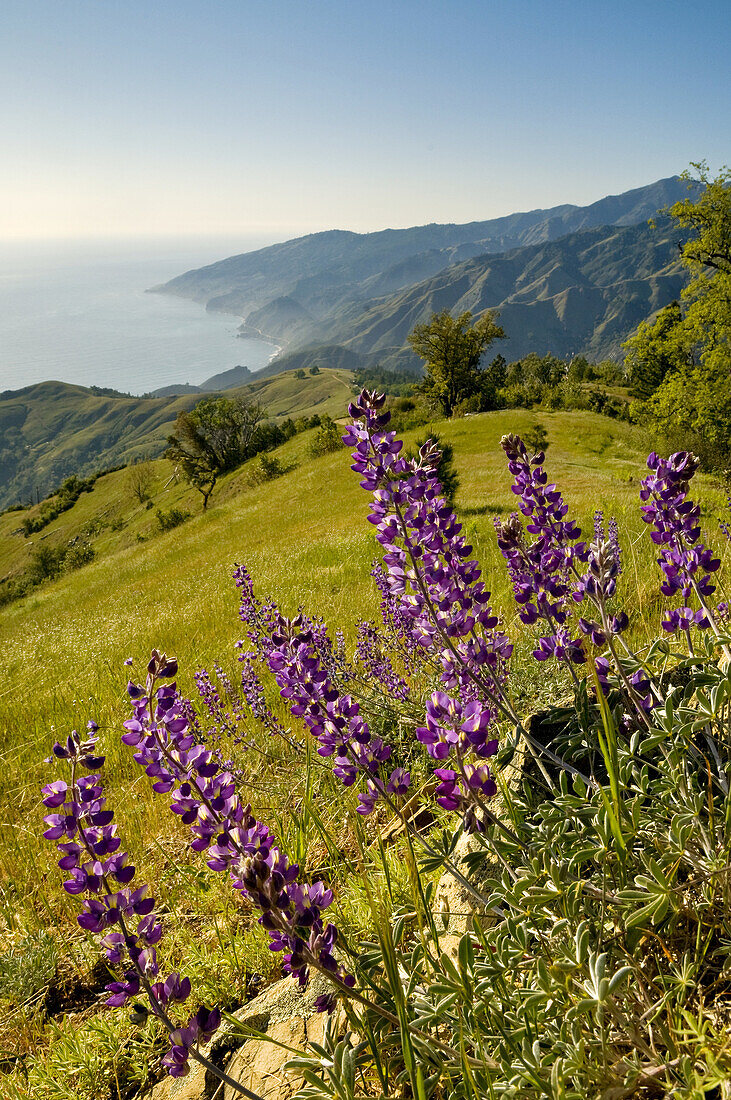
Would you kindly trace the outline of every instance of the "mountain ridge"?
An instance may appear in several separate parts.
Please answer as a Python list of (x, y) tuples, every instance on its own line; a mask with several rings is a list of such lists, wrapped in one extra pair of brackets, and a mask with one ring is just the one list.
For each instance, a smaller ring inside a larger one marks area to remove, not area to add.
[[(502, 256), (515, 267), (515, 254), (603, 228), (603, 238), (611, 238), (611, 229), (633, 227), (655, 215), (658, 210), (687, 195), (689, 183), (677, 177), (668, 177), (646, 186), (603, 198), (584, 207), (568, 204), (462, 224), (431, 224), (398, 230), (386, 229), (364, 235), (339, 229), (308, 235), (188, 271), (153, 290), (200, 301), (208, 310), (233, 312), (245, 318), (242, 328), (256, 328), (283, 342), (287, 353), (320, 344), (341, 345), (360, 352), (369, 351), (352, 327), (353, 321), (377, 301), (405, 293), (479, 257)], [(605, 356), (617, 354), (620, 343), (631, 331), (618, 332), (619, 319), (606, 339), (603, 318), (596, 307), (597, 323), (592, 332), (582, 334), (580, 350)], [(666, 304), (657, 287), (661, 286), (674, 295), (682, 284), (674, 279), (653, 288), (637, 285), (636, 308), (624, 310), (628, 321), (635, 325), (646, 316), (641, 310)], [(546, 332), (540, 324), (543, 296), (527, 329), (535, 345), (529, 349), (540, 353), (549, 349), (547, 341), (556, 339), (552, 324)], [(661, 274), (638, 255), (626, 257), (623, 288), (641, 271), (643, 281)], [(391, 345), (385, 366), (414, 365), (416, 361), (403, 347)], [(561, 336), (560, 347), (575, 344), (580, 334), (572, 329)], [(506, 285), (491, 308), (507, 303), (512, 293)], [(648, 237), (644, 242), (649, 258), (654, 252)], [(626, 265), (639, 260), (637, 272)], [(554, 317), (560, 320), (561, 308), (556, 307)], [(583, 286), (597, 285), (595, 277)], [(555, 292), (568, 291), (568, 284)]]
[[(621, 341), (646, 317), (680, 294), (687, 277), (678, 260), (673, 227), (667, 218), (657, 226), (600, 227), (571, 234), (556, 241), (526, 247), (501, 254), (476, 257), (444, 269), (424, 281), (395, 294), (366, 303), (354, 303), (323, 327), (323, 340), (333, 342), (347, 330), (344, 346), (365, 355), (377, 354), (382, 365), (415, 365), (416, 359), (404, 351), (406, 336), (416, 324), (426, 321), (433, 311), (482, 313), (486, 309), (497, 309), (509, 339), (503, 354), (514, 360), (534, 350), (540, 355), (549, 351), (562, 357), (581, 353), (596, 358), (619, 358)], [(568, 309), (568, 304), (584, 299), (585, 310)]]

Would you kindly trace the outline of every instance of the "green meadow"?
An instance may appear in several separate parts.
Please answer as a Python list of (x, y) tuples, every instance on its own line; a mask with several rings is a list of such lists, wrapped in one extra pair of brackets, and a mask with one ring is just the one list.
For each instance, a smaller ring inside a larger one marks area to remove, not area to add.
[[(232, 574), (235, 562), (247, 565), (260, 598), (274, 598), (286, 615), (304, 607), (353, 640), (359, 619), (378, 617), (378, 594), (368, 572), (378, 549), (367, 516), (369, 496), (360, 488), (346, 449), (317, 459), (307, 453), (313, 432), (300, 433), (275, 453), (291, 470), (274, 481), (252, 486), (248, 464), (220, 480), (206, 514), (201, 512), (200, 496), (172, 475), (170, 462), (155, 461), (151, 508), (134, 501), (125, 469), (106, 475), (40, 534), (59, 545), (82, 532), (91, 532), (97, 559), (0, 610), (0, 754), (0, 1007), (5, 1003), (0, 1024), (0, 1056), (18, 1097), (32, 1081), (35, 1097), (113, 1096), (113, 1053), (129, 1026), (98, 1007), (99, 990), (89, 977), (92, 954), (75, 922), (77, 903), (62, 892), (54, 847), (42, 839), (41, 785), (60, 774), (47, 759), (53, 741), (94, 718), (101, 726), (110, 799), (140, 875), (196, 935), (192, 953), (173, 937), (168, 951), (199, 975), (210, 998), (237, 1001), (254, 969), (268, 977), (276, 972), (261, 933), (226, 884), (191, 861), (182, 829), (118, 740), (129, 707), (125, 687), (130, 671), (141, 677), (153, 646), (179, 658), (181, 690), (195, 694), (194, 671), (218, 664), (236, 681), (236, 642), (242, 635)], [(661, 613), (653, 548), (640, 517), (638, 491), (647, 449), (639, 430), (591, 413), (540, 412), (540, 421), (548, 431), (547, 469), (584, 529), (591, 531), (595, 509), (618, 519), (632, 632), (639, 645), (658, 630)], [(561, 677), (529, 659), (530, 641), (517, 619), (492, 522), (516, 507), (499, 437), (527, 430), (537, 417), (526, 410), (508, 410), (433, 424), (452, 447), (460, 483), (456, 507), (508, 631), (516, 641), (514, 684), (523, 706), (534, 710), (566, 690)], [(307, 777), (285, 746), (252, 727), (253, 748), (232, 747), (257, 814), (278, 830), (306, 868), (321, 868), (330, 853), (321, 828), (302, 817)], [(317, 780), (321, 822), (346, 850), (355, 797), (320, 770)], [(23, 512), (0, 516), (0, 574), (22, 569), (36, 540), (17, 533)], [(708, 479), (699, 478), (708, 540), (728, 561), (729, 547), (717, 527), (726, 505), (722, 491)], [(47, 990), (60, 975), (94, 994), (50, 1011)], [(171, 532), (160, 532), (154, 511), (174, 507), (192, 512), (191, 518)], [(28, 997), (17, 1006), (20, 958), (39, 969), (27, 977)], [(353, 929), (364, 919), (356, 901), (341, 900)], [(345, 381), (338, 410), (331, 393), (326, 411), (344, 414), (348, 387)], [(124, 1072), (143, 1081), (150, 1057)], [(93, 1075), (101, 1074), (106, 1091), (94, 1092)], [(407, 445), (427, 432), (406, 432)], [(20, 1062), (6, 1059), (14, 1048), (21, 1052)]]

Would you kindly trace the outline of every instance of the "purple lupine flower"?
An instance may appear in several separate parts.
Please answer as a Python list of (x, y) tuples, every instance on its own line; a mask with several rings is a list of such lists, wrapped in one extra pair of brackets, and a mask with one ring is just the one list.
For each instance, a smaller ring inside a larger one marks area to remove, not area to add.
[[(234, 580), (237, 588), (239, 588), (240, 618), (247, 627), (247, 636), (255, 654), (264, 660), (271, 647), (271, 634), (275, 627), (278, 611), (274, 603), (263, 604), (255, 595), (251, 576), (245, 566), (237, 565), (234, 571)], [(244, 642), (239, 642), (239, 648), (243, 648)]]
[[(172, 1036), (178, 1033), (168, 1013), (172, 1004), (185, 1002), (191, 994), (191, 981), (174, 972), (161, 980), (155, 945), (162, 936), (162, 926), (154, 912), (154, 901), (147, 886), (130, 887), (136, 871), (126, 852), (119, 851), (121, 843), (112, 811), (108, 810), (99, 771), (105, 758), (96, 754), (96, 723), (89, 722), (86, 737), (73, 730), (64, 745), (54, 744), (54, 756), (69, 761), (71, 768), (70, 783), (63, 780), (52, 781), (43, 788), (43, 804), (54, 812), (45, 817), (45, 838), (56, 841), (61, 857), (57, 864), (69, 876), (63, 883), (64, 889), (73, 896), (87, 894), (77, 921), (82, 928), (100, 937), (100, 945), (110, 966), (124, 967), (120, 979), (106, 984), (108, 1007), (120, 1007), (144, 990), (154, 1013), (167, 1027)], [(220, 1013), (201, 1008), (196, 1017), (205, 1021), (211, 1036), (220, 1022)], [(174, 1063), (176, 1076), (186, 1073), (192, 1039)], [(173, 1073), (173, 1064), (167, 1056), (162, 1063)], [(81, 776), (77, 772), (92, 769), (95, 773)], [(171, 668), (171, 663), (165, 659), (163, 667)]]
[(638, 712), (647, 716), (656, 708), (658, 702), (652, 690), (652, 685), (648, 675), (644, 669), (638, 669), (629, 675), (626, 679), (618, 677), (617, 670), (613, 669), (608, 657), (600, 656), (595, 659), (594, 664), (598, 682), (603, 695), (607, 697), (613, 688), (620, 690), (628, 685), (632, 700)]
[(410, 672), (414, 672), (421, 662), (425, 651), (415, 636), (413, 618), (402, 610), (399, 597), (391, 591), (388, 575), (381, 564), (377, 562), (373, 565), (371, 572), (381, 595), (381, 613), (383, 622), (390, 636), (398, 647), (400, 657), (404, 665)]
[(489, 604), (490, 594), (485, 588), (477, 562), (470, 558), (472, 550), (461, 534), (461, 527), (445, 500), (436, 473), (440, 451), (427, 441), (415, 462), (401, 457), (402, 445), (393, 432), (384, 431), (390, 415), (382, 411), (385, 396), (364, 390), (348, 411), (354, 419), (343, 438), (345, 443), (354, 446), (352, 470), (361, 475), (361, 486), (373, 493), (369, 520), (376, 528), (376, 537), (383, 547), (383, 572), (375, 572), (387, 607), (385, 617), (398, 624), (401, 634), (434, 654), (441, 668), (443, 690), (435, 692), (427, 705), (427, 723), (416, 732), (434, 758), (442, 761), (453, 751), (488, 755), (496, 750), (496, 740), (487, 732), (499, 712), (499, 701), (512, 648)]
[[(248, 657), (256, 656), (265, 662), (272, 648), (272, 635), (276, 631), (279, 618), (279, 611), (273, 602), (264, 604), (255, 595), (251, 577), (244, 566), (237, 565), (234, 572), (235, 585), (240, 589), (240, 617), (247, 627), (247, 636), (254, 650)], [(352, 678), (352, 672), (345, 657), (342, 637), (334, 646), (323, 619), (313, 619), (300, 609), (298, 617), (303, 628), (310, 631), (312, 646), (330, 677), (339, 683), (343, 683)], [(240, 642), (237, 647), (243, 649), (244, 643)]]
[(264, 688), (254, 667), (253, 660), (257, 655), (254, 651), (242, 652), (238, 659), (241, 664), (241, 688), (245, 699), (253, 716), (265, 727), (272, 736), (286, 736), (286, 732), (267, 703)]
[[(663, 460), (654, 452), (648, 457), (647, 464), (650, 474), (641, 482), (640, 499), (648, 503), (642, 505), (643, 521), (652, 525), (651, 538), (660, 549), (658, 562), (665, 577), (660, 591), (667, 596), (680, 596), (685, 604), (669, 612), (662, 624), (667, 631), (688, 630), (694, 625), (704, 629), (714, 624), (705, 600), (716, 590), (710, 575), (720, 567), (720, 561), (700, 540), (700, 507), (688, 497), (690, 481), (699, 467), (699, 459), (689, 452), (678, 452)], [(687, 603), (694, 592), (701, 606), (695, 612)]]
[[(321, 628), (313, 629), (312, 622), (300, 614), (292, 621), (279, 614), (264, 651), (269, 669), (273, 673), (281, 695), (287, 702), (293, 715), (300, 717), (318, 742), (318, 755), (325, 757), (334, 757), (333, 773), (348, 787), (361, 775), (369, 778), (367, 793), (359, 795), (359, 813), (370, 813), (378, 796), (389, 788), (393, 775), (383, 785), (379, 778), (380, 766), (390, 758), (392, 750), (379, 739), (372, 737), (368, 724), (362, 717), (358, 701), (351, 695), (342, 695), (323, 663), (322, 654), (330, 651), (323, 645)], [(403, 786), (403, 775), (400, 770), (399, 788)]]
[[(723, 520), (719, 520), (719, 526), (726, 539), (731, 543), (731, 525), (727, 522)], [(727, 507), (731, 514), (731, 495), (726, 497)]]
[(383, 640), (372, 622), (360, 621), (358, 625), (355, 660), (362, 666), (370, 682), (379, 684), (387, 696), (406, 702), (409, 697), (409, 687), (406, 681), (396, 672), (388, 655), (384, 650)]
[(615, 561), (617, 566), (618, 576), (622, 575), (622, 564), (621, 547), (619, 539), (619, 527), (616, 518), (612, 517), (609, 522), (608, 527), (608, 540), (612, 549)]
[[(550, 633), (541, 637), (534, 655), (539, 662), (551, 656), (577, 663), (583, 659), (580, 639), (570, 639), (565, 626), (569, 613), (567, 601), (571, 588), (570, 580), (576, 561), (585, 561), (588, 553), (585, 543), (579, 541), (581, 530), (574, 521), (566, 518), (568, 509), (554, 483), (547, 484), (547, 476), (543, 468), (544, 454), (540, 452), (530, 457), (522, 440), (517, 435), (506, 435), (500, 441), (508, 460), (508, 467), (514, 479), (511, 491), (520, 498), (520, 511), (528, 521), (524, 530), (518, 513), (513, 513), (506, 521), (494, 520), (498, 544), (507, 565), (521, 621), (528, 626), (542, 620), (550, 627)], [(595, 515), (595, 529), (604, 525), (601, 513)], [(526, 537), (526, 532), (536, 537), (531, 542)]]
[(402, 768), (396, 768), (391, 774), (387, 784), (387, 790), (397, 797), (402, 797), (406, 795), (410, 785), (410, 773)]
[[(310, 966), (315, 965), (333, 975), (342, 988), (355, 982), (322, 946), (323, 935), (334, 945), (338, 935), (333, 925), (323, 923), (322, 913), (332, 903), (332, 892), (321, 883), (306, 885), (297, 882), (298, 869), (279, 848), (267, 827), (252, 816), (251, 807), (242, 805), (231, 772), (221, 769), (212, 752), (203, 744), (197, 743), (190, 731), (186, 711), (174, 683), (156, 686), (170, 664), (165, 656), (153, 653), (145, 686), (131, 693), (134, 716), (126, 721), (123, 742), (135, 748), (134, 758), (154, 781), (153, 790), (171, 795), (171, 809), (193, 833), (192, 849), (207, 853), (208, 866), (215, 871), (228, 871), (235, 889), (244, 892), (261, 911), (260, 923), (269, 931), (271, 950), (283, 950), (285, 971), (296, 975), (303, 986), (307, 981)], [(176, 1067), (186, 1045), (186, 1033), (171, 1046), (170, 1065)]]
[(625, 630), (630, 620), (624, 612), (612, 615), (608, 609), (609, 601), (615, 596), (620, 567), (616, 543), (602, 537), (601, 531), (600, 537), (594, 540), (588, 548), (585, 571), (575, 583), (572, 595), (575, 602), (580, 603), (586, 599), (591, 603), (599, 615), (600, 623), (585, 617), (579, 618), (578, 624), (583, 634), (588, 636), (594, 645), (600, 646), (605, 644), (609, 637), (618, 635)]
[(462, 775), (451, 769), (437, 768), (434, 773), (440, 781), (435, 793), (435, 798), (439, 805), (448, 810), (458, 810), (464, 813), (468, 811), (471, 801), (469, 795), (474, 793), (485, 798), (491, 798), (496, 792), (497, 788), (489, 767), (485, 764), (475, 765), (465, 765)]
[(586, 658), (581, 643), (578, 639), (571, 639), (568, 630), (560, 629), (553, 634), (539, 638), (538, 647), (533, 651), (534, 658), (540, 662), (553, 658), (559, 661), (568, 661), (574, 664), (583, 664)]

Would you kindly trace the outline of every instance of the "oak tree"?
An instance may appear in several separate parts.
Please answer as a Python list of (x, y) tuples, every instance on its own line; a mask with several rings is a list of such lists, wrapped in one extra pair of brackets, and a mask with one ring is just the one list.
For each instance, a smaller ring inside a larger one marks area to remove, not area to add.
[(179, 412), (174, 425), (173, 432), (168, 438), (166, 457), (181, 467), (184, 477), (202, 494), (204, 511), (220, 474), (237, 467), (249, 456), (257, 427), (266, 416), (266, 412), (258, 403), (242, 398), (215, 397), (201, 401), (192, 410)]
[(434, 313), (430, 321), (416, 326), (407, 338), (408, 344), (424, 361), (424, 377), (421, 388), (431, 403), (439, 407), (445, 417), (449, 417), (458, 403), (480, 392), (484, 381), (480, 365), (483, 354), (494, 340), (505, 337), (505, 332), (497, 323), (497, 314), (489, 309), (472, 325), (472, 312), (467, 311), (454, 318), (446, 308), (440, 313)]

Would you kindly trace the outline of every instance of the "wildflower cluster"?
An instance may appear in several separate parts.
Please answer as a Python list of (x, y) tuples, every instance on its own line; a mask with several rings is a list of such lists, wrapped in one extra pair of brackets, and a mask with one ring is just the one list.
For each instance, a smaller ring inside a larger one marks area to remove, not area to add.
[(260, 922), (269, 932), (271, 950), (284, 952), (284, 969), (305, 986), (311, 965), (326, 972), (344, 987), (352, 986), (354, 979), (341, 968), (332, 952), (339, 936), (334, 925), (323, 922), (322, 915), (332, 902), (333, 894), (320, 882), (310, 885), (297, 882), (298, 866), (290, 863), (265, 825), (258, 821), (238, 797), (232, 773), (221, 769), (212, 752), (194, 740), (174, 682), (155, 687), (158, 680), (174, 677), (178, 664), (153, 650), (145, 686), (129, 683), (128, 691), (133, 703), (134, 717), (125, 721), (124, 742), (136, 749), (134, 758), (153, 780), (153, 791), (171, 794), (171, 808), (193, 832), (192, 849), (208, 854), (208, 866), (216, 872), (229, 871), (234, 888), (247, 895), (261, 912)]
[[(700, 540), (700, 507), (688, 497), (689, 484), (699, 465), (698, 457), (688, 452), (678, 452), (664, 460), (654, 452), (648, 457), (647, 466), (651, 472), (641, 483), (642, 517), (645, 522), (652, 525), (651, 538), (660, 549), (658, 561), (665, 578), (660, 590), (668, 597), (680, 596), (685, 604), (669, 611), (662, 625), (668, 632), (689, 631), (693, 625), (703, 628), (711, 627), (713, 617), (706, 601), (716, 589), (709, 576), (719, 568), (720, 562)], [(700, 606), (695, 610), (687, 603), (694, 592)]]
[[(160, 977), (156, 946), (164, 932), (154, 911), (155, 902), (146, 885), (130, 888), (136, 870), (121, 847), (113, 811), (107, 808), (99, 771), (106, 759), (97, 753), (96, 723), (89, 722), (87, 737), (72, 731), (65, 743), (52, 746), (55, 757), (70, 762), (71, 781), (57, 780), (43, 787), (44, 805), (54, 811), (45, 817), (47, 839), (56, 841), (62, 856), (58, 864), (69, 876), (62, 886), (71, 895), (89, 894), (77, 919), (81, 928), (98, 935), (106, 958), (111, 967), (124, 967), (122, 980), (107, 984), (107, 1006), (120, 1007), (144, 990), (152, 1011), (167, 1026), (171, 1047), (161, 1062), (172, 1076), (184, 1076), (188, 1071), (188, 1060), (198, 1041), (210, 1038), (220, 1025), (220, 1011), (200, 1008), (181, 1029), (168, 1016), (170, 1006), (184, 1003), (191, 995), (191, 982), (175, 971), (164, 978)], [(92, 773), (79, 776), (80, 770)]]
[(495, 519), (498, 545), (506, 562), (522, 622), (529, 626), (541, 619), (549, 626), (549, 632), (540, 638), (534, 656), (539, 662), (552, 657), (581, 664), (585, 658), (580, 638), (572, 638), (566, 624), (569, 613), (567, 601), (571, 591), (571, 573), (576, 561), (586, 561), (588, 554), (586, 544), (578, 541), (582, 532), (573, 520), (566, 519), (568, 508), (555, 484), (547, 484), (547, 476), (543, 468), (544, 455), (542, 451), (530, 457), (522, 440), (517, 435), (505, 435), (500, 443), (508, 459), (508, 468), (514, 479), (511, 491), (520, 498), (520, 510), (528, 521), (525, 530), (536, 538), (528, 542), (518, 513), (513, 513), (505, 522)]
[(283, 698), (287, 700), (292, 714), (301, 718), (319, 743), (318, 754), (324, 757), (334, 757), (333, 773), (347, 786), (351, 786), (359, 775), (366, 777), (366, 790), (358, 795), (358, 813), (365, 814), (372, 812), (376, 801), (386, 793), (399, 797), (405, 794), (410, 784), (410, 774), (401, 768), (394, 769), (385, 781), (379, 775), (381, 768), (392, 756), (392, 748), (373, 735), (361, 714), (360, 705), (351, 695), (341, 695), (324, 666), (316, 642), (317, 636), (300, 615), (291, 621), (280, 615), (271, 636), (271, 647), (266, 658)]
[[(383, 571), (378, 577), (388, 618), (400, 625), (401, 633), (436, 655), (444, 689), (433, 694), (427, 706), (426, 724), (417, 729), (417, 736), (436, 760), (444, 760), (454, 752), (456, 769), (440, 769), (437, 801), (453, 806), (458, 801), (464, 809), (475, 801), (475, 792), (494, 793), (494, 781), (483, 761), (497, 750), (497, 743), (491, 732), (512, 648), (491, 608), (478, 564), (469, 557), (473, 551), (461, 534), (461, 526), (445, 501), (436, 473), (440, 451), (428, 442), (421, 448), (418, 459), (412, 462), (400, 456), (402, 445), (386, 427), (390, 414), (383, 412), (384, 396), (364, 390), (348, 410), (354, 419), (343, 438), (346, 444), (355, 446), (352, 469), (361, 476), (361, 486), (373, 493), (369, 519), (383, 548)], [(476, 766), (469, 758), (476, 757), (482, 762)]]
[[(660, 1078), (626, 1057), (637, 1041), (650, 1067), (657, 1039), (648, 1030), (673, 997), (686, 997), (699, 979), (651, 975), (668, 951), (642, 951), (650, 936), (696, 921), (695, 943), (705, 943), (724, 890), (708, 889), (708, 868), (727, 867), (729, 845), (714, 846), (720, 821), (728, 823), (727, 738), (728, 676), (713, 664), (719, 637), (699, 640), (685, 686), (672, 690), (673, 707), (656, 709), (667, 697), (665, 665), (675, 658), (667, 646), (654, 647), (639, 661), (623, 636), (629, 621), (616, 602), (622, 564), (616, 522), (596, 512), (592, 541), (584, 543), (559, 490), (547, 478), (541, 453), (530, 456), (519, 436), (502, 439), (520, 510), (495, 526), (523, 624), (540, 626), (534, 657), (565, 661), (577, 687), (575, 712), (555, 739), (539, 738), (510, 702), (507, 677), (512, 647), (490, 605), (490, 594), (437, 478), (438, 450), (428, 442), (412, 461), (388, 427), (383, 395), (364, 391), (350, 407), (353, 468), (372, 497), (369, 516), (383, 555), (371, 572), (379, 589), (386, 636), (361, 620), (352, 664), (339, 631), (332, 640), (322, 621), (301, 612), (291, 619), (256, 598), (248, 571), (236, 568), (247, 640), (240, 643), (241, 696), (268, 731), (301, 749), (270, 709), (256, 662), (271, 673), (283, 700), (316, 741), (318, 757), (347, 788), (359, 783), (358, 813), (368, 815), (380, 800), (396, 807), (410, 790), (411, 777), (367, 720), (379, 693), (417, 722), (416, 736), (434, 763), (437, 804), (461, 815), (463, 829), (477, 835), (475, 849), (495, 857), (488, 895), (470, 874), (478, 862), (453, 863), (454, 838), (420, 835), (428, 868), (448, 868), (498, 921), (476, 923), (459, 944), (459, 968), (441, 969), (437, 930), (432, 953), (397, 914), (399, 933), (368, 946), (358, 964), (361, 986), (340, 962), (341, 936), (327, 917), (334, 895), (326, 882), (305, 883), (274, 836), (238, 795), (235, 767), (224, 759), (223, 743), (244, 744), (244, 708), (222, 668), (196, 673), (197, 708), (176, 689), (177, 661), (153, 650), (144, 682), (127, 684), (133, 710), (121, 738), (189, 832), (191, 847), (253, 904), (285, 971), (305, 985), (313, 968), (330, 978), (332, 992), (317, 999), (320, 1011), (332, 1011), (338, 993), (367, 1011), (354, 1028), (375, 1061), (385, 1051), (380, 1081), (403, 1080), (408, 1051), (420, 1061), (407, 1091), (456, 1094), (468, 1068), (475, 1096), (535, 1087), (537, 1096), (580, 1085), (573, 1050), (591, 1049), (588, 1096), (622, 1080), (622, 1096)], [(101, 781), (96, 726), (91, 722), (86, 735), (73, 734), (53, 754), (70, 765), (71, 777), (44, 786), (46, 837), (58, 844), (67, 893), (84, 898), (78, 924), (99, 937), (107, 962), (120, 971), (107, 988), (107, 1005), (120, 1006), (141, 995), (167, 1031), (171, 1043), (162, 1063), (172, 1076), (184, 1076), (193, 1057), (244, 1095), (253, 1095), (206, 1060), (199, 1047), (220, 1026), (220, 1012), (202, 1007), (183, 1023), (179, 1007), (191, 998), (191, 981), (177, 972), (162, 974), (156, 952), (164, 930), (147, 886), (134, 886), (135, 871), (121, 845)], [(700, 540), (700, 509), (687, 495), (699, 461), (682, 452), (664, 460), (651, 454), (642, 487), (643, 517), (659, 550), (663, 595), (684, 600), (662, 623), (668, 631), (712, 626), (728, 609), (709, 606), (719, 562)], [(512, 821), (498, 818), (486, 804), (498, 789), (492, 768), (499, 718), (508, 718), (525, 740), (551, 793), (548, 799), (534, 791), (529, 769), (512, 800)], [(316, 1074), (329, 1073), (338, 1088), (352, 1050), (347, 1037), (331, 1052), (327, 1034), (307, 1083), (319, 1097)], [(516, 1070), (515, 1045), (543, 1028), (555, 1038)], [(609, 905), (623, 942), (602, 936), (590, 953), (589, 938), (606, 927)], [(577, 667), (589, 658), (600, 687), (598, 705)], [(672, 732), (674, 752), (659, 751), (654, 725)], [(540, 753), (564, 770), (559, 783), (543, 768)], [(418, 675), (433, 677), (422, 711)], [(513, 996), (516, 962), (528, 997)], [(525, 898), (541, 899), (527, 926)], [(588, 748), (593, 764), (587, 775), (578, 770)], [(679, 872), (689, 892), (667, 887)], [(654, 736), (637, 738), (638, 719)], [(709, 989), (719, 990), (716, 960)], [(697, 833), (676, 821), (700, 821)], [(618, 1034), (610, 1065), (605, 1053)], [(566, 888), (578, 903), (566, 907)]]

